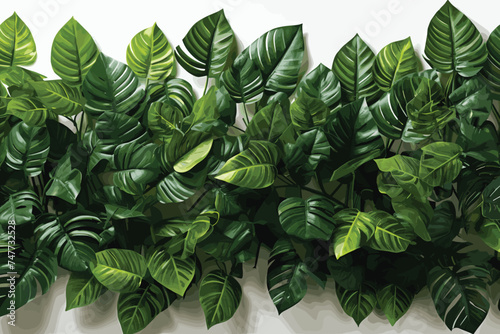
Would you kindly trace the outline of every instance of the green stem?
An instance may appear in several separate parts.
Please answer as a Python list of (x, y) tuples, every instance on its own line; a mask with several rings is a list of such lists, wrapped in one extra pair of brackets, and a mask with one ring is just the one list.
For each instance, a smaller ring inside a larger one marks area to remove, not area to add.
[(318, 175), (317, 171), (315, 174), (317, 182), (322, 192), (326, 195), (328, 195), (328, 194), (325, 189), (324, 185), (322, 181)]
[(234, 125), (230, 126), (234, 128), (235, 128), (235, 129), (240, 131), (244, 133), (245, 133), (245, 130), (242, 129)]
[(399, 154), (400, 152), (400, 150), (402, 146), (403, 141), (401, 140), (400, 140), (396, 153)]
[(244, 111), (245, 120), (244, 118), (243, 120), (244, 122), (247, 127), (250, 122), (248, 115), (248, 111), (245, 103), (243, 103)]
[(203, 95), (205, 95), (208, 87), (209, 77), (207, 76), (203, 92)]
[(340, 189), (343, 184), (341, 183), (338, 184), (338, 185), (329, 196), (333, 197), (333, 195), (335, 195), (339, 189)]
[(189, 212), (195, 208), (208, 193), (211, 189), (208, 189), (204, 191), (193, 204), (188, 210), (188, 212)]
[(294, 185), (294, 182), (293, 182), (289, 179), (283, 175), (278, 175), (278, 176), (281, 180), (289, 185)]
[(83, 125), (85, 116), (85, 114), (86, 113), (82, 112), (80, 122), (80, 126), (79, 131), (80, 139), (83, 139), (85, 132), (83, 129)]

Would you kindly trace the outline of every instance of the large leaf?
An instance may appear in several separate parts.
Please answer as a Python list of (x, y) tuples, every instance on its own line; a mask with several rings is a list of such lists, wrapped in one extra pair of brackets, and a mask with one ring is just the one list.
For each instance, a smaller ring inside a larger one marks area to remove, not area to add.
[(191, 130), (184, 134), (178, 130), (176, 130), (173, 135), (171, 141), (168, 145), (164, 145), (163, 154), (164, 164), (178, 173), (184, 173), (189, 171), (205, 159), (210, 152), (213, 142), (213, 137), (207, 133)]
[(374, 81), (372, 73), (372, 66), (375, 60), (375, 55), (362, 39), (356, 34), (353, 39), (346, 43), (335, 56), (332, 67), (332, 70), (341, 83), (341, 99), (343, 103), (349, 103), (365, 97), (368, 99), (377, 93), (378, 88)]
[(238, 103), (253, 103), (257, 102), (262, 98), (264, 91), (264, 84), (265, 84), (261, 70), (258, 67), (246, 53), (236, 58), (232, 66), (223, 73), (221, 77), (223, 84), (231, 98)]
[(312, 97), (317, 98), (324, 102), (330, 109), (333, 109), (340, 104), (341, 90), (340, 83), (336, 76), (324, 64), (320, 64), (313, 70), (303, 77), (297, 87), (297, 94), (299, 95), (303, 92)]
[(327, 116), (329, 114), (329, 110), (326, 104), (318, 98), (309, 96), (305, 91), (302, 91), (294, 102), (290, 105), (290, 115), (292, 123), (297, 130), (306, 131), (310, 129), (324, 124)]
[(127, 63), (130, 67), (139, 77), (151, 80), (163, 81), (167, 79), (173, 70), (175, 58), (172, 48), (163, 32), (156, 24), (143, 30), (134, 36), (127, 49), (126, 57)]
[(330, 200), (322, 196), (313, 196), (306, 200), (296, 197), (291, 197), (286, 199), (280, 203), (278, 210), (281, 225), (287, 234), (306, 240), (319, 239), (328, 240), (332, 235), (335, 225), (335, 221), (333, 217), (337, 208)]
[(367, 213), (359, 211), (355, 209), (345, 209), (332, 216), (338, 226), (334, 231), (333, 238), (333, 247), (336, 258), (338, 259), (347, 254), (361, 247), (371, 238), (375, 231), (375, 224), (371, 215)]
[(500, 97), (500, 26), (497, 26), (491, 33), (486, 44), (487, 49), (488, 53), (488, 57), (481, 72), (482, 76), (486, 81), (494, 98), (498, 100)]
[(283, 239), (279, 239), (276, 243), (271, 251), (267, 276), (267, 285), (269, 293), (275, 306), (280, 314), (298, 303), (305, 295), (307, 291), (307, 277), (306, 266), (300, 259), (296, 253), (290, 241)]
[(72, 272), (66, 286), (66, 311), (92, 304), (97, 300), (105, 289), (104, 287), (90, 272), (86, 271), (87, 272)]
[(386, 285), (386, 286), (377, 292), (377, 301), (392, 326), (408, 311), (413, 300), (414, 296), (410, 291), (395, 284)]
[(176, 48), (176, 55), (179, 62), (188, 72), (195, 76), (207, 76), (210, 78), (216, 78), (226, 68), (229, 54), (235, 41), (234, 34), (224, 14), (223, 9), (200, 20), (194, 24), (183, 39), (184, 49), (181, 45)]
[(456, 141), (456, 143), (462, 147), (463, 155), (467, 157), (471, 157), (480, 161), (487, 162), (495, 162), (499, 161), (499, 152), (497, 148), (498, 138), (497, 132), (495, 126), (489, 121), (484, 123), (480, 126), (476, 126), (472, 124), (466, 119), (460, 119), (460, 134)]
[(72, 86), (80, 86), (93, 65), (96, 61), (99, 54), (98, 48), (91, 36), (73, 17), (59, 30), (52, 45), (51, 64), (55, 73), (68, 84)]
[(182, 296), (183, 296), (194, 277), (196, 266), (194, 259), (191, 257), (184, 258), (184, 259), (177, 255), (173, 255), (169, 254), (168, 249), (161, 246), (151, 251), (147, 258), (147, 265), (152, 277), (161, 284), (170, 290)]
[(418, 200), (416, 200), (414, 196), (408, 196), (404, 199), (392, 200), (392, 207), (396, 213), (396, 217), (400, 219), (413, 228), (414, 232), (421, 238), (426, 241), (430, 241), (431, 239), (427, 227), (430, 223), (434, 213), (430, 204), (429, 201), (422, 202)]
[(460, 117), (461, 121), (465, 119), (474, 124), (482, 125), (488, 118), (493, 106), (493, 99), (489, 87), (485, 85), (483, 81), (475, 77), (467, 80), (459, 87), (454, 90), (448, 97), (450, 103), (453, 104)]
[(483, 295), (486, 291), (486, 285), (485, 280), (489, 275), (488, 270), (477, 266), (465, 266), (457, 265), (451, 269), (438, 266), (431, 269), (428, 274), (428, 286), (438, 314), (450, 330), (454, 328), (459, 328), (469, 332), (474, 333), (486, 317), (489, 309), (489, 302)]
[(13, 127), (6, 139), (6, 155), (5, 162), (7, 166), (15, 170), (23, 171), (25, 175), (31, 177), (40, 174), (47, 159), (49, 152), (50, 139), (47, 131), (45, 128), (35, 127), (31, 127), (24, 122), (20, 122)]
[(158, 173), (159, 163), (155, 153), (157, 146), (154, 144), (140, 144), (135, 142), (128, 144), (122, 144), (117, 147), (114, 152), (114, 166), (117, 171), (113, 173), (113, 183), (125, 192), (134, 195), (139, 195), (143, 193), (147, 184), (155, 179)]
[(57, 115), (56, 115), (39, 101), (39, 100), (32, 98), (20, 97), (16, 97), (11, 99), (7, 106), (6, 114), (9, 114), (21, 119), (30, 126), (35, 127), (40, 127), (45, 126), (47, 120), (57, 120)]
[[(15, 263), (15, 272), (17, 273), (15, 281), (15, 309), (19, 308), (31, 301), (37, 296), (39, 285), (42, 294), (46, 293), (55, 281), (57, 276), (57, 263), (56, 259), (51, 252), (46, 249), (36, 250), (30, 253), (25, 250), (16, 252)], [(0, 288), (0, 316), (7, 314), (9, 312), (8, 308), (12, 299), (8, 297), (10, 284), (4, 285)], [(6, 273), (14, 271), (11, 264), (9, 267), (7, 255), (5, 252), (0, 265), (0, 272)]]
[(86, 100), (85, 111), (94, 117), (97, 117), (105, 111), (109, 111), (119, 113), (126, 113), (136, 106), (144, 95), (144, 91), (139, 86), (139, 82), (135, 74), (127, 65), (116, 60), (101, 53), (85, 78), (82, 89)]
[(441, 142), (438, 142), (427, 145), (422, 148), (423, 153), (420, 160), (419, 178), (424, 182), (432, 186), (443, 186), (444, 184), (451, 183), (458, 175), (462, 167), (462, 163), (460, 160), (460, 156), (462, 152), (462, 148), (458, 145), (454, 143)]
[(371, 285), (363, 284), (358, 289), (352, 290), (347, 290), (338, 285), (336, 287), (337, 297), (344, 312), (353, 318), (357, 325), (359, 326), (362, 321), (373, 311), (377, 302), (375, 289)]
[(59, 265), (64, 268), (71, 271), (78, 272), (87, 270), (91, 261), (95, 260), (95, 253), (97, 250), (101, 239), (99, 234), (102, 230), (101, 220), (89, 212), (83, 211), (71, 211), (59, 216), (49, 214), (45, 214), (37, 219), (36, 224), (35, 232), (38, 248), (42, 248), (47, 247), (57, 256)]
[(179, 173), (174, 171), (162, 179), (157, 185), (157, 199), (162, 203), (179, 203), (184, 201), (191, 197), (202, 187), (205, 182), (207, 175), (206, 169), (201, 170), (195, 168), (187, 173)]
[(57, 114), (64, 116), (72, 116), (78, 114), (82, 108), (83, 100), (79, 89), (70, 86), (66, 84), (61, 80), (53, 80), (49, 81), (43, 81), (35, 82), (31, 84), (34, 88), (37, 94), (37, 98), (47, 107), (51, 108), (51, 110)]
[(182, 121), (183, 116), (182, 112), (176, 107), (169, 104), (165, 102), (161, 102), (157, 101), (152, 103), (148, 111), (148, 127), (155, 135), (155, 137), (159, 138), (162, 142), (167, 143), (170, 141), (176, 128), (180, 128), (179, 127)]
[(11, 66), (31, 65), (35, 62), (37, 55), (35, 42), (29, 29), (21, 18), (14, 11), (14, 14), (4, 21), (0, 26), (0, 66)]
[(107, 288), (112, 291), (119, 292), (132, 292), (137, 290), (141, 284), (142, 278), (146, 275), (147, 267), (144, 258), (139, 254), (134, 251), (125, 249), (110, 248), (96, 253), (96, 262), (91, 264), (91, 269), (93, 274), (97, 279), (101, 283)]
[(368, 246), (376, 250), (397, 253), (404, 252), (410, 244), (413, 237), (412, 231), (410, 230), (393, 216), (383, 211), (378, 210), (370, 212), (370, 216), (376, 226), (372, 237), (368, 241)]
[(265, 188), (273, 184), (278, 171), (276, 167), (279, 159), (279, 152), (277, 146), (271, 143), (263, 141), (252, 141), (247, 149), (228, 160), (221, 169), (215, 178), (241, 187), (256, 189)]
[(419, 64), (418, 59), (414, 51), (410, 37), (405, 39), (391, 43), (382, 49), (377, 56), (373, 68), (373, 75), (375, 83), (384, 91), (389, 91), (398, 80), (406, 75), (417, 72)]
[(133, 334), (141, 331), (158, 315), (169, 306), (174, 301), (176, 297), (173, 293), (162, 287), (155, 284), (147, 283), (140, 287), (137, 291), (129, 293), (121, 293), (119, 297), (117, 306), (118, 312), (118, 317), (122, 330), (123, 334)]
[(301, 67), (304, 53), (304, 43), (301, 24), (294, 26), (286, 26), (273, 29), (265, 33), (255, 41), (236, 58), (235, 63), (238, 62), (240, 57), (249, 57), (258, 68), (261, 71), (265, 90), (269, 92), (283, 92), (289, 95), (294, 91), (298, 80), (300, 67)]
[(207, 328), (209, 329), (214, 325), (221, 323), (230, 319), (236, 311), (240, 303), (242, 295), (242, 291), (239, 283), (232, 277), (219, 270), (220, 271), (213, 271), (203, 278), (200, 284), (200, 290), (199, 295), (200, 303), (204, 312), (206, 321)]
[(470, 19), (461, 12), (448, 1), (446, 2), (435, 15), (429, 24), (425, 49), (425, 54), (427, 62), (434, 68), (440, 72), (445, 73), (450, 73), (454, 71), (465, 77), (473, 76), (481, 70), (482, 66), (488, 55), (482, 36)]
[(361, 99), (344, 106), (334, 113), (329, 116), (324, 127), (324, 131), (333, 149), (333, 156), (335, 157), (334, 166), (337, 167), (351, 160), (364, 156), (369, 152), (383, 149), (384, 144), (372, 115), (365, 102)]
[(35, 210), (41, 211), (41, 203), (36, 193), (31, 190), (24, 190), (9, 195), (4, 204), (0, 208), (0, 225), (4, 225), (13, 220), (19, 225), (33, 222), (35, 215), (34, 209)]
[(246, 132), (252, 139), (261, 140), (266, 140), (270, 142), (275, 143), (285, 130), (287, 126), (287, 124), (283, 109), (277, 101), (268, 105), (259, 111), (251, 120), (247, 127)]

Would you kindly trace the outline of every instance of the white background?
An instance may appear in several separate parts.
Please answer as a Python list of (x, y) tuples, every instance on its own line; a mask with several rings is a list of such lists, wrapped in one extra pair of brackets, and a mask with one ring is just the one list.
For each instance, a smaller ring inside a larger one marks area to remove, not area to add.
[[(278, 1), (263, 0), (253, 1), (234, 0), (116, 1), (94, 0), (80, 1), (70, 0), (9, 1), (3, 0), (1, 6), (0, 22), (15, 12), (30, 26), (36, 40), (38, 51), (38, 62), (31, 68), (52, 78), (56, 78), (50, 66), (50, 52), (52, 41), (58, 30), (73, 16), (90, 32), (104, 53), (124, 62), (127, 44), (135, 34), (156, 22), (166, 35), (172, 45), (177, 46), (191, 26), (198, 20), (222, 8), (239, 40), (240, 50), (268, 30), (279, 26), (303, 23), (307, 53), (306, 67), (310, 70), (320, 63), (330, 67), (336, 52), (357, 33), (377, 52), (388, 43), (411, 36), (417, 54), (423, 54), (428, 23), (444, 1), (428, 0), (422, 1), (400, 0), (330, 1), (300, 0)], [(392, 328), (382, 315), (373, 313), (358, 327), (342, 310), (335, 296), (333, 282), (329, 282), (325, 291), (311, 285), (305, 299), (279, 317), (267, 293), (265, 279), (267, 252), (261, 255), (259, 270), (255, 270), (249, 265), (245, 267), (245, 277), (241, 282), (243, 289), (242, 303), (232, 320), (212, 328), (208, 333), (403, 333), (448, 333), (447, 329), (437, 315), (427, 290), (419, 294), (407, 314)], [(116, 296), (108, 292), (95, 305), (65, 312), (65, 287), (68, 277), (66, 272), (60, 271), (59, 279), (50, 291), (17, 311), (17, 326), (12, 328), (5, 317), (0, 320), (0, 333), (99, 333), (112, 334), (121, 332), (117, 318)], [(207, 333), (196, 290), (191, 290), (184, 301), (177, 301), (166, 311), (159, 315), (142, 333)], [(500, 22), (500, 4), (498, 0), (456, 0), (452, 3), (473, 20), (485, 38)], [(500, 311), (494, 305), (478, 333), (498, 333), (500, 329)], [(190, 81), (199, 95), (205, 79), (194, 79), (178, 66), (178, 76)], [(498, 302), (499, 293), (494, 293), (494, 300)], [(462, 333), (459, 329), (452, 333)]]

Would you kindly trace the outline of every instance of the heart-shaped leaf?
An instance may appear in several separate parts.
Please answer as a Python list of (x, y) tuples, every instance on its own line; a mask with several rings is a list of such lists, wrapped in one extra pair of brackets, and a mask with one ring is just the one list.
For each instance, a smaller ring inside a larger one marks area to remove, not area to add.
[(0, 26), (0, 66), (20, 66), (31, 65), (35, 62), (37, 55), (35, 42), (30, 30), (29, 29), (21, 18), (14, 12), (14, 14), (3, 22)]

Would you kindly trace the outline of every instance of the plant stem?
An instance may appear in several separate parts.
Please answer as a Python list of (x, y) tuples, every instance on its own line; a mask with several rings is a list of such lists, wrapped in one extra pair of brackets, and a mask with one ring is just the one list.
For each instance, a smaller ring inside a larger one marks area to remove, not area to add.
[(350, 200), (351, 206), (353, 209), (354, 205), (354, 192), (355, 178), (355, 174), (353, 171), (352, 175), (352, 179), (350, 192)]
[(203, 95), (205, 95), (207, 90), (209, 81), (209, 77), (207, 76), (203, 92)]
[(247, 127), (250, 122), (248, 115), (248, 111), (245, 103), (243, 103), (244, 111), (245, 120), (244, 118), (243, 121)]
[(83, 139), (85, 131), (84, 133), (83, 129), (83, 126), (85, 115), (84, 111), (83, 113), (82, 111), (80, 122), (80, 126), (79, 131), (80, 139)]
[(328, 195), (328, 193), (326, 191), (323, 183), (318, 175), (317, 171), (315, 174), (317, 182), (322, 192), (326, 195)]
[(400, 140), (396, 153), (399, 154), (400, 152), (400, 150), (402, 146), (403, 141), (401, 140)]
[(230, 126), (234, 128), (237, 130), (242, 131), (240, 132), (245, 133), (245, 130), (242, 129), (234, 125)]
[(344, 184), (340, 183), (338, 185), (329, 196), (333, 197), (333, 195), (337, 193), (337, 192), (341, 187), (341, 186)]
[(208, 189), (204, 191), (192, 205), (188, 210), (188, 212), (189, 212), (195, 208), (208, 193), (211, 189)]

